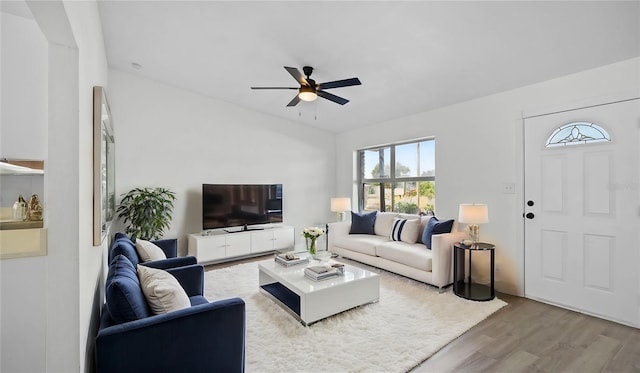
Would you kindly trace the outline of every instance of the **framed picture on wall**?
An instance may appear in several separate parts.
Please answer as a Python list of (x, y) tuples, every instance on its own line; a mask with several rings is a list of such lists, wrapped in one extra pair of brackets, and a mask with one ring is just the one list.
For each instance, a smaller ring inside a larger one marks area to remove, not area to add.
[(93, 161), (93, 184), (94, 188), (93, 195), (93, 242), (94, 246), (100, 245), (107, 233), (109, 225), (113, 219), (115, 211), (115, 143), (113, 133), (112, 119), (105, 91), (103, 87), (95, 86), (93, 90), (93, 103), (94, 115), (93, 138)]

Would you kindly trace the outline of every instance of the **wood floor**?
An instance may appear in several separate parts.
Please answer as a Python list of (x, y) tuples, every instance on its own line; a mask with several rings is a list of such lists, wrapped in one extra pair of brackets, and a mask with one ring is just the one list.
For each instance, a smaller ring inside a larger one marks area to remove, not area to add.
[[(579, 373), (602, 372), (640, 372), (640, 330), (524, 298), (503, 294), (498, 294), (508, 305), (489, 317), (443, 348), (419, 366), (413, 369), (411, 373), (454, 372), (498, 372), (513, 373), (520, 372)], [(265, 256), (246, 260), (207, 266), (206, 271), (250, 261), (264, 260)]]
[(640, 372), (640, 330), (527, 299), (499, 293), (498, 297), (509, 304), (449, 344), (413, 370), (412, 373), (435, 372), (626, 372)]

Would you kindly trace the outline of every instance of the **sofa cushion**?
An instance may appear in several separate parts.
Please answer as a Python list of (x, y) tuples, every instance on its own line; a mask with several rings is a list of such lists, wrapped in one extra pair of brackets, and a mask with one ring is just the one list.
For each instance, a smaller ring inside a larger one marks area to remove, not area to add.
[(410, 244), (405, 242), (391, 241), (392, 242), (382, 243), (375, 248), (378, 256), (398, 263), (422, 270), (428, 271), (432, 271), (432, 254), (430, 250), (425, 250), (423, 245), (415, 244)]
[(380, 236), (389, 237), (391, 232), (392, 225), (394, 220), (399, 214), (392, 212), (378, 212), (374, 226), (374, 230), (375, 234)]
[(154, 314), (162, 314), (190, 307), (191, 303), (185, 291), (174, 276), (164, 270), (138, 265), (137, 270), (141, 288), (148, 303), (151, 309)]
[(116, 233), (116, 237), (113, 242), (110, 250), (111, 260), (112, 260), (119, 255), (124, 255), (132, 264), (135, 267), (140, 261), (138, 254), (133, 243), (128, 236), (124, 235), (118, 236)]
[(141, 289), (140, 284), (135, 268), (129, 260), (123, 255), (117, 255), (109, 266), (109, 270), (105, 285), (105, 297), (107, 309), (111, 317), (116, 324), (142, 319), (151, 315), (144, 295)]
[(374, 256), (376, 255), (375, 247), (378, 245), (389, 241), (389, 237), (383, 237), (376, 235), (360, 234), (350, 235), (342, 236), (336, 238), (333, 245), (339, 247), (369, 255)]
[(422, 237), (422, 241), (428, 249), (431, 249), (431, 239), (432, 235), (436, 234), (449, 233), (452, 231), (454, 220), (440, 221), (435, 217), (432, 217), (427, 224)]
[(373, 211), (369, 213), (364, 213), (362, 214), (351, 211), (351, 226), (349, 234), (367, 234), (374, 235), (374, 223), (375, 225), (377, 211)]
[(140, 259), (144, 262), (146, 262), (158, 260), (162, 260), (166, 259), (166, 255), (162, 249), (150, 241), (144, 240), (137, 238), (135, 244), (135, 248), (138, 255)]
[(393, 222), (390, 237), (391, 241), (403, 241), (409, 243), (416, 243), (418, 236), (420, 225), (420, 219), (415, 219), (409, 220), (401, 218), (395, 218)]
[(428, 223), (433, 217), (432, 215), (427, 215), (429, 216), (420, 216), (420, 224), (419, 233), (417, 241), (419, 243), (424, 243), (422, 240), (424, 233), (425, 230)]

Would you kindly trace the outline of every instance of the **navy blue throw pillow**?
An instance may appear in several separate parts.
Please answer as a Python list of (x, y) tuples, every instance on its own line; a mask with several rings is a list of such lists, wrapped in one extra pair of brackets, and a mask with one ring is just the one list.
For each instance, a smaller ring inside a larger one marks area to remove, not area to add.
[(360, 214), (352, 211), (351, 214), (351, 226), (349, 234), (366, 234), (375, 235), (374, 227), (377, 211), (372, 211), (374, 212)]
[(453, 226), (454, 220), (440, 221), (435, 217), (432, 217), (425, 228), (422, 238), (422, 242), (426, 245), (427, 249), (431, 249), (432, 235), (436, 234), (449, 233), (451, 232)]
[(136, 320), (152, 316), (141, 288), (136, 269), (128, 259), (123, 255), (118, 255), (113, 260), (110, 265), (105, 287), (105, 299), (108, 311), (113, 321), (117, 324)]

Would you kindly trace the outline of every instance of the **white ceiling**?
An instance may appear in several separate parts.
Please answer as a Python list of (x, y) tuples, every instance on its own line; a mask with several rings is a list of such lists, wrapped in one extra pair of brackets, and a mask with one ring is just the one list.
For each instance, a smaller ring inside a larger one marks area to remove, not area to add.
[[(127, 71), (264, 113), (335, 132), (340, 132), (515, 88), (626, 59), (640, 56), (640, 2), (591, 2), (571, 1), (565, 2), (515, 1), (483, 2), (358, 1), (352, 2), (274, 1), (125, 1), (99, 0), (99, 6), (109, 66)], [(305, 64), (315, 68), (312, 78), (319, 82), (359, 77), (361, 86), (332, 89), (331, 93), (352, 100), (344, 106), (319, 98), (312, 103), (302, 102), (293, 108), (286, 106), (296, 91), (253, 91), (250, 86), (298, 86), (282, 66), (292, 66), (301, 69)], [(132, 67), (133, 61), (143, 66), (138, 71)]]

